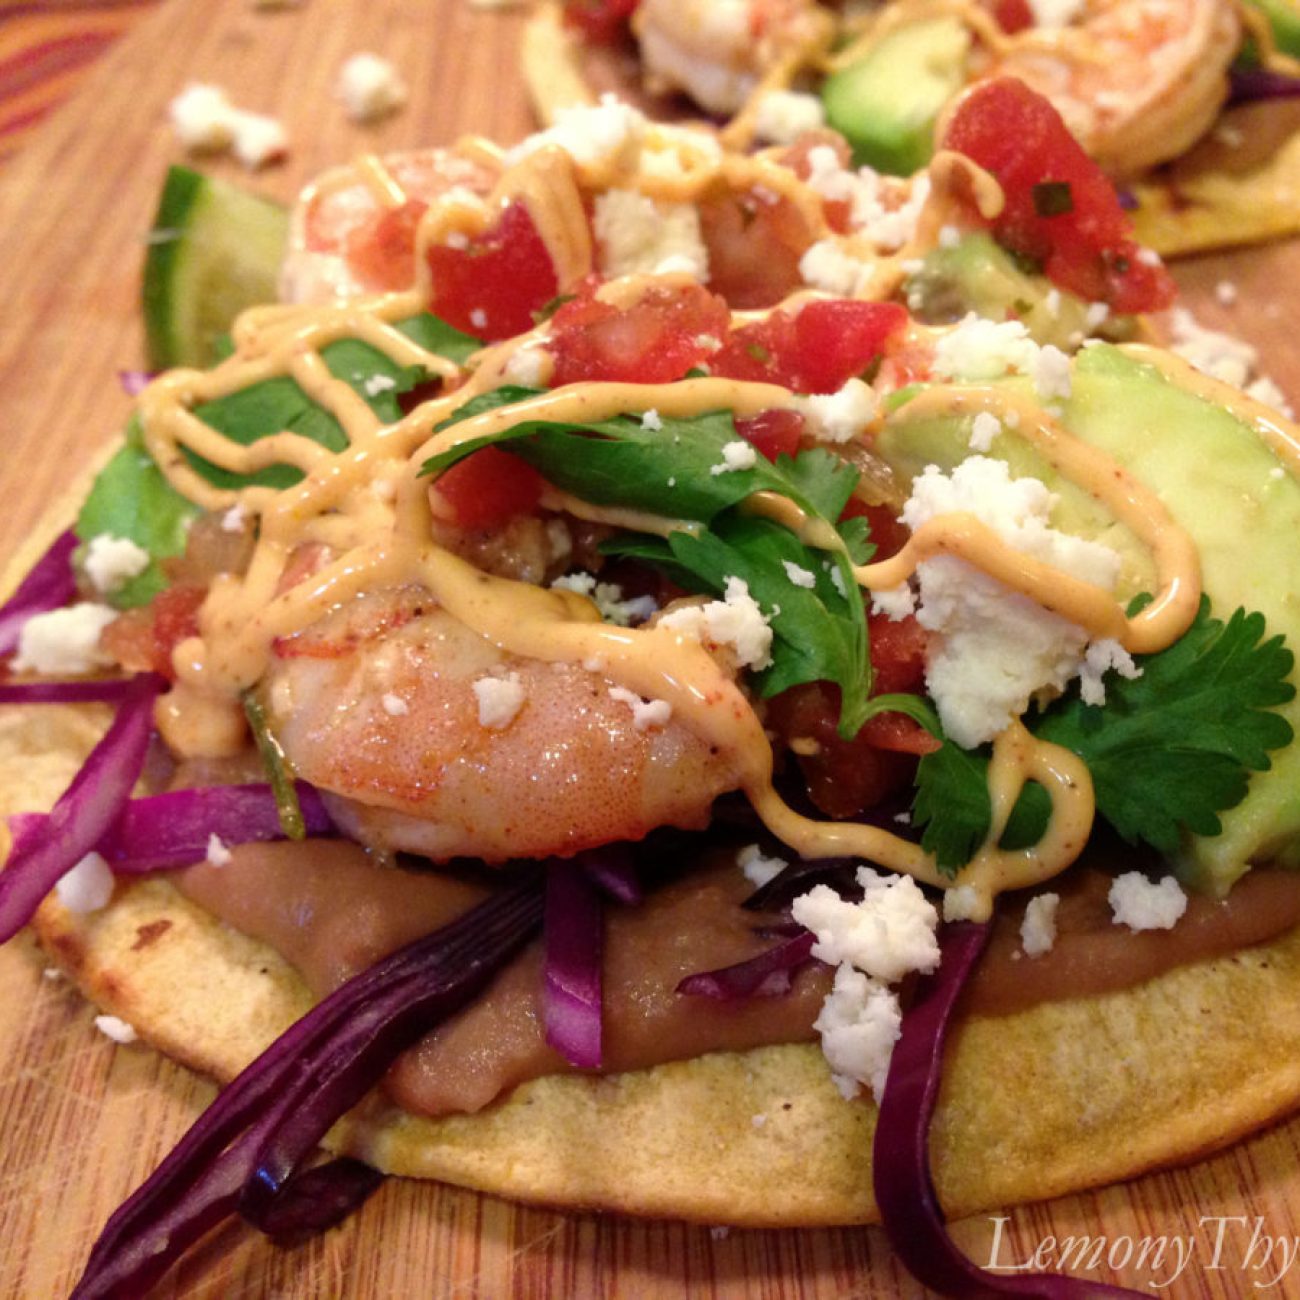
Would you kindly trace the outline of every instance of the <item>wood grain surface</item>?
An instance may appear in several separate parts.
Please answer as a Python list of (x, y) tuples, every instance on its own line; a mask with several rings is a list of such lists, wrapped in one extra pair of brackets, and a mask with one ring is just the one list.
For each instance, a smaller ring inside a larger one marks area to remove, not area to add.
[[(45, 507), (127, 414), (113, 375), (142, 361), (137, 289), (142, 243), (164, 168), (178, 157), (165, 121), (166, 102), (191, 78), (221, 83), (246, 107), (274, 113), (288, 125), (294, 146), (287, 164), (252, 179), (258, 189), (287, 200), (306, 176), (361, 149), (444, 142), (469, 129), (511, 140), (531, 125), (513, 65), (520, 14), (474, 10), (462, 0), (306, 0), (299, 8), (260, 12), (246, 0), (166, 0), (106, 57), (81, 90), (0, 173), (0, 383), (5, 451), (0, 458), (0, 556), (15, 550)], [(280, 1252), (237, 1225), (217, 1234), (157, 1289), (160, 1296), (224, 1297), (740, 1297), (821, 1300), (916, 1295), (877, 1231), (743, 1232), (548, 1213), (446, 1188), (391, 1180), (358, 1217), (328, 1236), (294, 1252)], [(45, 962), (25, 936), (0, 952), (0, 1297), (66, 1296), (107, 1214), (147, 1175), (212, 1095), (211, 1086), (138, 1047), (116, 1047), (92, 1028), (92, 1013), (65, 982), (42, 978)], [(1001, 1228), (1000, 1263), (1026, 1261), (1041, 1244), (1048, 1264), (1061, 1262), (1048, 1239), (1090, 1237), (1101, 1255), (1068, 1256), (1083, 1275), (1177, 1297), (1299, 1296), (1300, 1120), (1192, 1168), (959, 1225), (956, 1235), (984, 1263)], [(1257, 341), (1282, 387), (1300, 397), (1300, 305), (1291, 288), (1299, 261), (1293, 245), (1275, 246), (1189, 264), (1179, 272), (1203, 316)], [(340, 62), (361, 48), (383, 53), (400, 65), (413, 90), (407, 110), (373, 130), (349, 124), (328, 91)], [(1214, 288), (1225, 277), (1240, 286), (1237, 306), (1217, 303)], [(1175, 1238), (1190, 1246), (1191, 1260), (1173, 1281)]]

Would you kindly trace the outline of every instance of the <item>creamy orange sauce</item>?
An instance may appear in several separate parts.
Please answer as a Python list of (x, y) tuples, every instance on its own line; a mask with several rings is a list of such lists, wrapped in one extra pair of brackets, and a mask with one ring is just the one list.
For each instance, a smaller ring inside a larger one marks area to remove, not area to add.
[[(1047, 879), (1074, 861), (1094, 816), (1091, 782), (1080, 760), (1013, 724), (996, 740), (989, 784), (996, 816), (986, 844), (957, 882), (944, 875), (918, 845), (874, 826), (813, 821), (789, 808), (772, 789), (773, 754), (756, 713), (730, 673), (697, 641), (661, 625), (621, 628), (602, 622), (593, 602), (576, 593), (533, 586), (486, 574), (435, 542), (426, 459), (529, 418), (584, 423), (652, 410), (677, 418), (725, 408), (743, 417), (793, 405), (793, 393), (773, 385), (704, 377), (661, 386), (584, 382), (435, 429), (467, 401), (500, 384), (516, 351), (543, 343), (547, 327), (480, 351), (465, 383), (386, 425), (350, 386), (328, 374), (320, 350), (342, 337), (362, 339), (401, 365), (418, 365), (449, 380), (464, 378), (456, 366), (421, 349), (393, 326), (422, 309), (432, 293), (425, 250), (436, 243), (482, 234), (503, 202), (525, 203), (566, 287), (589, 272), (593, 255), (582, 193), (594, 183), (630, 183), (617, 157), (585, 170), (558, 148), (543, 148), (508, 168), (497, 150), (461, 145), (462, 155), (501, 170), (496, 189), (486, 201), (459, 190), (433, 201), (420, 225), (417, 261), (420, 279), (412, 291), (320, 307), (273, 306), (246, 313), (235, 326), (236, 355), (211, 372), (174, 371), (151, 384), (139, 403), (145, 444), (173, 485), (209, 511), (239, 504), (260, 519), (257, 545), (245, 574), (218, 576), (200, 613), (200, 634), (175, 648), (178, 689), (159, 705), (158, 722), (170, 744), (186, 756), (230, 754), (243, 740), (238, 697), (266, 674), (277, 638), (294, 635), (363, 592), (418, 582), (441, 608), (502, 650), (530, 661), (600, 665), (611, 680), (646, 699), (665, 700), (683, 723), (725, 758), (768, 829), (805, 857), (857, 855), (940, 888), (969, 884), (987, 915), (995, 893)], [(935, 388), (912, 399), (893, 419), (989, 411), (1019, 415), (1018, 431), (1059, 471), (1101, 502), (1150, 549), (1159, 580), (1156, 600), (1129, 619), (1110, 593), (1060, 573), (1014, 550), (974, 519), (950, 514), (927, 523), (897, 557), (853, 570), (863, 588), (881, 590), (904, 583), (928, 554), (952, 553), (1098, 637), (1115, 637), (1131, 650), (1150, 653), (1172, 642), (1192, 621), (1200, 592), (1196, 550), (1152, 494), (1105, 455), (1077, 441), (1028, 399), (997, 387)], [(342, 425), (349, 445), (337, 454), (289, 431), (240, 447), (195, 417), (193, 408), (277, 375), (289, 375)], [(734, 185), (764, 183), (811, 210), (824, 230), (819, 198), (771, 157), (723, 155), (707, 138), (651, 126), (643, 149), (674, 157), (675, 165), (632, 177), (643, 191), (676, 201), (696, 194), (720, 174)], [(996, 845), (1024, 782), (1037, 781), (1051, 794), (1053, 815), (1043, 841), (1029, 850), (1007, 854)], [(926, 228), (942, 218), (960, 189), (994, 213), (1002, 199), (993, 179), (941, 153)], [(290, 489), (217, 489), (192, 471), (183, 449), (241, 475), (275, 463), (295, 466), (304, 478)], [(585, 519), (666, 535), (693, 522), (595, 506), (550, 489), (545, 503)], [(842, 552), (839, 536), (781, 496), (759, 492), (747, 507), (787, 524), (813, 546)], [(332, 556), (312, 577), (280, 590), (292, 552), (305, 540), (326, 543)], [(645, 277), (627, 277), (601, 288), (606, 300), (632, 302), (645, 290)], [(382, 171), (362, 167), (375, 187), (386, 189)], [(1296, 465), (1296, 445), (1280, 427), (1276, 431)]]

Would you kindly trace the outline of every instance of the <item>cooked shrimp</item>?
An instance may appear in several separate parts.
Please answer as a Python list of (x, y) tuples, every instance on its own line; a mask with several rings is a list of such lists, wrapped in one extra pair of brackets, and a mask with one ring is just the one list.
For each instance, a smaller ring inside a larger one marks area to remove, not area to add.
[(656, 93), (680, 90), (709, 112), (726, 115), (739, 111), (766, 73), (790, 52), (818, 45), (829, 26), (827, 15), (811, 0), (644, 0), (633, 21), (648, 87)]
[(281, 269), (280, 296), (285, 302), (318, 302), (366, 293), (409, 288), (414, 279), (415, 230), (424, 208), (436, 197), (458, 187), (486, 196), (498, 177), (495, 169), (443, 147), (375, 158), (367, 157), (324, 173), (303, 191), (292, 213), (287, 253)]
[(1035, 27), (1008, 37), (997, 34), (973, 63), (977, 77), (1014, 75), (1050, 99), (1084, 147), (1110, 174), (1132, 174), (1180, 155), (1212, 125), (1228, 94), (1227, 70), (1241, 41), (1241, 24), (1234, 0), (1086, 0), (1069, 23), (1059, 28)]
[(709, 745), (675, 720), (647, 726), (601, 672), (570, 663), (549, 664), (508, 656), (413, 589), (364, 596), (281, 645), (264, 689), (276, 733), (298, 774), (326, 791), (336, 818), (347, 832), (372, 845), (415, 852), (440, 860), (463, 855), (495, 860), (569, 854), (606, 842), (639, 838), (656, 826), (704, 827), (714, 798), (739, 784), (739, 777)]

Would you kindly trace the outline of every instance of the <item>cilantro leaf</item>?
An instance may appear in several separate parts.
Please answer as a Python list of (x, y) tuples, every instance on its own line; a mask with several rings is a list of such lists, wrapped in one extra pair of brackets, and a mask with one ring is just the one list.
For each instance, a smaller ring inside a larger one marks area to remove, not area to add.
[(395, 328), (425, 350), (463, 366), (471, 355), (483, 347), (482, 341), (461, 331), (432, 313), (424, 312), (395, 323)]
[[(756, 676), (759, 690), (766, 697), (800, 683), (823, 680), (838, 684), (841, 692), (840, 733), (850, 738), (879, 707), (870, 699), (871, 679), (865, 611), (849, 562), (865, 562), (871, 552), (865, 518), (838, 522), (858, 480), (857, 470), (825, 449), (815, 448), (770, 462), (759, 455), (751, 467), (725, 470), (727, 446), (741, 440), (731, 411), (716, 410), (685, 418), (663, 416), (650, 427), (636, 414), (586, 424), (530, 418), (525, 410), (514, 425), (462, 443), (426, 461), (422, 473), (439, 474), (486, 445), (499, 445), (535, 467), (551, 484), (592, 504), (634, 509), (708, 526), (707, 530), (676, 529), (665, 539), (635, 535), (614, 538), (601, 548), (609, 553), (654, 563), (688, 589), (722, 596), (728, 576), (743, 579), (773, 625), (773, 664)], [(748, 498), (764, 490), (788, 499), (825, 528), (829, 548), (809, 546), (784, 525), (742, 508)], [(535, 395), (537, 391), (515, 387), (482, 394), (466, 403), (440, 429)], [(811, 586), (795, 584), (787, 565), (804, 571)]]
[[(1143, 841), (1166, 855), (1174, 854), (1184, 833), (1215, 835), (1222, 829), (1218, 814), (1240, 802), (1246, 793), (1250, 772), (1269, 768), (1269, 752), (1292, 742), (1292, 726), (1272, 709), (1292, 699), (1295, 690), (1287, 680), (1295, 659), (1280, 635), (1265, 640), (1264, 616), (1238, 608), (1225, 623), (1213, 618), (1204, 598), (1192, 627), (1167, 650), (1137, 659), (1142, 675), (1133, 680), (1112, 677), (1104, 706), (1085, 705), (1076, 688), (1027, 724), (1037, 737), (1061, 745), (1084, 758), (1093, 777), (1098, 813), (1129, 843)], [(987, 792), (987, 751), (966, 752), (949, 743), (920, 761), (913, 819), (925, 828), (922, 842), (946, 871), (966, 863), (987, 834), (992, 814)], [(1041, 786), (1026, 787), (1001, 842), (1009, 848), (1035, 843), (1045, 829), (1051, 807)]]
[(102, 534), (129, 539), (148, 552), (152, 559), (149, 567), (106, 598), (109, 604), (121, 609), (146, 604), (168, 584), (158, 561), (184, 552), (189, 525), (200, 509), (173, 488), (144, 447), (138, 418), (134, 416), (127, 427), (126, 442), (100, 471), (80, 511), (74, 531), (83, 544)]
[[(646, 427), (639, 416), (622, 415), (610, 420), (581, 424), (524, 418), (508, 428), (464, 442), (427, 460), (420, 473), (439, 474), (486, 445), (511, 444), (505, 448), (534, 466), (554, 485), (593, 504), (627, 507), (706, 523), (756, 492), (767, 490), (786, 496), (810, 514), (836, 521), (857, 482), (857, 470), (823, 449), (811, 449), (792, 459), (784, 455), (774, 464), (760, 455), (752, 468), (712, 472), (725, 463), (724, 447), (740, 440), (731, 411), (717, 410), (682, 419), (664, 416), (655, 428)], [(532, 390), (509, 388), (478, 396), (459, 409), (440, 429), (532, 394)]]
[[(760, 694), (766, 698), (801, 683), (825, 680), (840, 683), (842, 700), (840, 727), (845, 736), (853, 736), (873, 711), (866, 700), (870, 682), (860, 667), (866, 655), (866, 627), (860, 602), (841, 594), (830, 574), (842, 561), (808, 547), (792, 532), (771, 520), (730, 511), (718, 517), (710, 529), (697, 535), (678, 529), (665, 538), (613, 539), (603, 547), (608, 553), (636, 557), (662, 566), (686, 586), (721, 598), (729, 577), (741, 577), (769, 620), (773, 635), (772, 664), (755, 675)], [(788, 563), (811, 575), (813, 587), (794, 585), (785, 567)], [(851, 573), (847, 575), (846, 592), (855, 589)]]

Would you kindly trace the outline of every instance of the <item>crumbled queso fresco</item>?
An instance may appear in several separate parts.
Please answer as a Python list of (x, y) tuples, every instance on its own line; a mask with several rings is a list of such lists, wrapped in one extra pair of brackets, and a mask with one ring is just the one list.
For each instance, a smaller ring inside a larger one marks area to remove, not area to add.
[(816, 440), (827, 443), (842, 444), (860, 436), (876, 417), (879, 410), (879, 402), (873, 389), (860, 378), (854, 377), (835, 393), (805, 396), (795, 398), (794, 408), (804, 416), (806, 431)]
[(901, 1030), (901, 1012), (897, 996), (887, 986), (913, 971), (929, 973), (938, 967), (940, 954), (935, 934), (939, 915), (912, 877), (883, 874), (862, 866), (856, 877), (865, 894), (860, 902), (849, 902), (823, 884), (794, 900), (793, 918), (816, 935), (811, 955), (836, 966), (833, 986), (815, 1023), (836, 1084), (845, 1098), (855, 1096), (861, 1083), (870, 1087), (878, 1101), (882, 1096), (892, 1050)]
[(102, 534), (90, 539), (83, 563), (84, 571), (98, 592), (108, 594), (117, 591), (129, 581), (145, 571), (150, 563), (149, 553), (129, 539)]
[(613, 189), (597, 196), (594, 207), (593, 226), (599, 248), (599, 268), (607, 278), (638, 273), (665, 274), (683, 271), (702, 283), (708, 279), (708, 254), (702, 235), (699, 214), (695, 204), (657, 201), (634, 190)]
[[(1087, 632), (956, 558), (942, 555), (922, 561), (916, 572), (919, 595), (915, 616), (933, 634), (927, 657), (926, 681), (947, 735), (967, 749), (989, 741), (1026, 710), (1032, 697), (1043, 688), (1059, 691), (1082, 674), (1088, 702), (1104, 703), (1101, 674), (1111, 668), (1130, 678), (1139, 671), (1118, 643), (1100, 642), (1090, 648)], [(948, 476), (932, 465), (916, 478), (902, 517), (913, 533), (934, 517), (957, 511), (971, 513), (996, 532), (1005, 545), (1110, 591), (1118, 578), (1120, 558), (1110, 547), (1060, 532), (1047, 523), (1056, 498), (1041, 481), (1030, 478), (1012, 479), (1004, 461), (976, 456), (967, 459)], [(896, 618), (908, 612), (913, 600), (909, 589), (901, 588), (874, 594), (873, 606)]]
[(97, 911), (107, 906), (112, 896), (114, 888), (114, 877), (105, 859), (96, 851), (86, 855), (56, 883), (55, 892), (60, 903), (69, 911), (76, 914), (85, 914)]
[(761, 140), (775, 144), (789, 144), (806, 132), (817, 129), (825, 124), (825, 111), (821, 99), (815, 95), (785, 90), (774, 90), (763, 95), (758, 104), (754, 124), (755, 135)]
[(685, 605), (664, 615), (658, 626), (672, 629), (708, 645), (731, 647), (742, 666), (757, 670), (767, 667), (771, 662), (772, 630), (756, 600), (749, 594), (748, 583), (734, 576), (727, 579), (724, 591), (724, 600)]
[(116, 617), (116, 611), (104, 605), (84, 602), (36, 615), (28, 619), (21, 629), (18, 651), (11, 665), (16, 672), (35, 672), (50, 676), (79, 675), (112, 665), (113, 659), (99, 648), (101, 633)]
[(756, 888), (762, 888), (778, 875), (788, 864), (784, 859), (774, 856), (770, 857), (763, 854), (760, 846), (756, 843), (744, 847), (737, 853), (737, 863), (747, 880)]
[(1071, 391), (1069, 356), (1053, 345), (1040, 346), (1030, 336), (1027, 327), (1020, 321), (995, 322), (970, 314), (936, 339), (932, 367), (937, 377), (971, 381), (998, 379), (1011, 372), (1032, 377), (1037, 395), (1046, 401), (1069, 398)]
[(1054, 947), (1056, 936), (1056, 915), (1061, 896), (1052, 892), (1046, 892), (1029, 899), (1020, 929), (1021, 945), (1026, 955), (1032, 957), (1043, 955)]
[(485, 676), (474, 681), (471, 686), (478, 703), (478, 720), (481, 726), (490, 729), (503, 729), (509, 726), (523, 706), (526, 694), (517, 672), (511, 672), (501, 676)]
[(1135, 871), (1118, 876), (1112, 884), (1108, 896), (1115, 924), (1125, 925), (1135, 932), (1156, 929), (1171, 929), (1184, 914), (1188, 904), (1187, 896), (1173, 876), (1165, 876), (1157, 882), (1150, 881), (1143, 873)]

